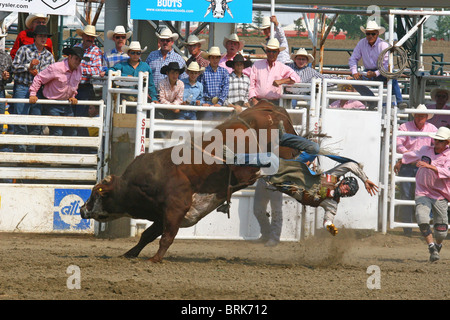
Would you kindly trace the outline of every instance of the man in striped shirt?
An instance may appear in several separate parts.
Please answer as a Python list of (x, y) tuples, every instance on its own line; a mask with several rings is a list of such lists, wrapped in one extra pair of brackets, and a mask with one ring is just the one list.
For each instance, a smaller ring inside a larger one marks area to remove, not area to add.
[[(32, 83), (35, 76), (42, 71), (55, 62), (53, 56), (45, 47), (47, 40), (50, 35), (45, 25), (38, 25), (33, 32), (29, 34), (35, 39), (34, 44), (26, 45), (20, 47), (14, 59), (12, 67), (12, 71), (14, 75), (14, 79), (13, 98), (29, 98), (29, 88)], [(36, 105), (30, 106), (30, 104), (24, 103), (14, 103), (14, 113), (26, 115), (41, 115), (41, 105)], [(41, 130), (41, 126), (32, 126), (14, 125), (14, 134), (26, 135), (27, 134), (39, 135)], [(16, 148), (18, 152), (27, 152), (26, 145), (20, 145)], [(29, 145), (28, 151), (35, 152), (35, 147)]]
[(116, 26), (114, 30), (109, 30), (107, 33), (107, 38), (115, 42), (115, 48), (109, 51), (104, 53), (103, 60), (104, 58), (105, 69), (113, 67), (116, 63), (127, 61), (129, 57), (122, 49), (128, 39), (132, 36), (132, 31), (126, 32), (124, 26)]

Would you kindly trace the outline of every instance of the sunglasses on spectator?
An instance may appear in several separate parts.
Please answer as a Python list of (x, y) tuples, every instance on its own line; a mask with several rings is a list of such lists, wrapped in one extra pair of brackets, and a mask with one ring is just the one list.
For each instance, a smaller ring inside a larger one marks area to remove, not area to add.
[(162, 42), (170, 42), (173, 40), (171, 39), (158, 39)]
[(130, 51), (129, 54), (132, 55), (141, 55), (141, 52), (135, 51)]
[(366, 32), (366, 35), (369, 36), (374, 36), (378, 33), (372, 32)]
[(116, 34), (115, 38), (118, 39), (124, 39), (127, 37), (125, 35), (121, 36), (117, 36)]

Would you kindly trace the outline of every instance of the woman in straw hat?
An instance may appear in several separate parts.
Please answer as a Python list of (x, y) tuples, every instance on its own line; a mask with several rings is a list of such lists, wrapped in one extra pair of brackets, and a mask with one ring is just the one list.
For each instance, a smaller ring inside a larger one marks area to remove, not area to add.
[[(147, 49), (147, 47), (143, 48), (142, 49), (139, 41), (132, 41), (129, 46), (125, 45), (122, 48), (123, 52), (129, 57), (126, 61), (119, 62), (112, 67), (107, 70), (120, 71), (122, 76), (138, 77), (140, 72), (148, 72), (149, 74), (148, 93), (150, 101), (157, 102), (158, 100), (156, 88), (154, 84), (153, 78), (152, 71), (149, 65), (145, 62), (141, 60), (141, 56)], [(135, 112), (135, 108), (127, 107), (127, 113)]]
[(123, 46), (126, 45), (126, 41), (131, 37), (132, 33), (131, 31), (126, 32), (125, 27), (120, 25), (116, 26), (114, 30), (109, 30), (106, 35), (108, 39), (114, 41), (116, 47), (104, 53), (104, 60), (106, 64), (106, 68), (109, 68), (113, 66), (117, 63), (128, 60), (129, 56), (123, 51)]
[[(28, 33), (34, 31), (37, 25), (47, 25), (49, 19), (48, 15), (36, 13), (32, 13), (28, 15), (25, 22), (26, 30), (20, 31), (13, 46), (10, 52), (11, 58), (14, 60), (17, 51), (21, 46), (25, 45), (34, 44), (34, 38), (28, 36)], [(49, 37), (45, 45), (46, 49), (51, 53), (53, 53), (52, 42), (51, 38)]]
[[(439, 260), (443, 241), (447, 237), (448, 229), (448, 201), (450, 201), (450, 151), (449, 147), (450, 137), (450, 129), (446, 127), (440, 127), (437, 132), (429, 135), (434, 140), (434, 145), (430, 146), (424, 146), (418, 150), (405, 153), (400, 161), (396, 165), (396, 173), (402, 164), (416, 163), (418, 169), (416, 177), (415, 202), (416, 203), (415, 212), (416, 220), (423, 237), (427, 243), (431, 262)], [(434, 238), (430, 223), (430, 212), (432, 212), (434, 228)]]
[(340, 79), (338, 76), (321, 74), (311, 67), (309, 65), (314, 61), (314, 57), (310, 54), (303, 48), (299, 48), (295, 53), (291, 55), (292, 63), (286, 64), (293, 69), (300, 77), (302, 83), (311, 83), (313, 78), (326, 79), (324, 78), (331, 79)]
[[(449, 99), (450, 91), (447, 87), (440, 87), (432, 90), (430, 94), (433, 101), (435, 101), (435, 104), (426, 105), (428, 109), (445, 110), (450, 110), (450, 105), (446, 105)], [(437, 127), (446, 126), (450, 126), (450, 114), (444, 115), (446, 114), (435, 114), (433, 118), (429, 122), (433, 124)]]

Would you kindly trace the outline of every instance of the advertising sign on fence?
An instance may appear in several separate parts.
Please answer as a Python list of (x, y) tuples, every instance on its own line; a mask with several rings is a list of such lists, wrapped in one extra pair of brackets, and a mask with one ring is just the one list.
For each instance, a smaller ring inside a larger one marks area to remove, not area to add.
[(236, 23), (252, 23), (252, 10), (253, 0), (130, 0), (130, 19), (149, 20), (182, 21)]
[(75, 15), (76, 7), (76, 0), (2, 0), (0, 3), (0, 11), (18, 12), (33, 13), (38, 13), (54, 15)]

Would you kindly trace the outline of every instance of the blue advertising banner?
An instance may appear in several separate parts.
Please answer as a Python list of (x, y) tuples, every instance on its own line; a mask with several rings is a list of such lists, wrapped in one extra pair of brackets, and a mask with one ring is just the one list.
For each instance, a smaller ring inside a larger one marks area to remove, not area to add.
[(252, 23), (252, 0), (130, 0), (130, 18), (140, 20), (156, 20), (179, 21), (208, 22), (221, 23)]
[(55, 189), (54, 200), (53, 230), (86, 230), (90, 228), (90, 220), (82, 219), (80, 213), (80, 206), (89, 198), (91, 191), (90, 189)]

